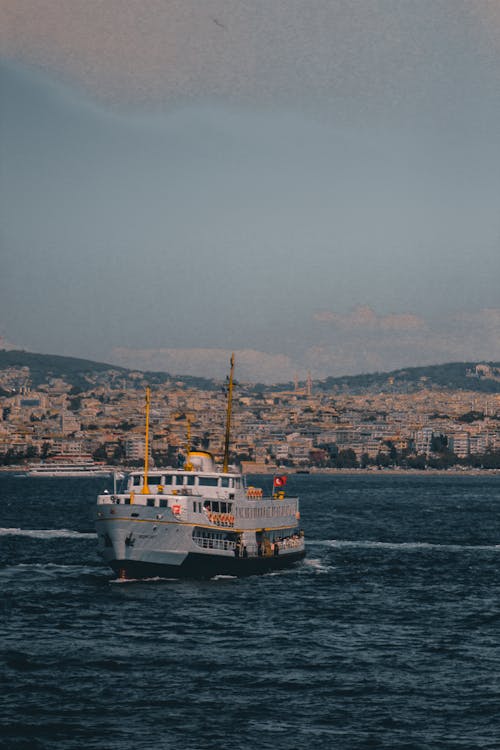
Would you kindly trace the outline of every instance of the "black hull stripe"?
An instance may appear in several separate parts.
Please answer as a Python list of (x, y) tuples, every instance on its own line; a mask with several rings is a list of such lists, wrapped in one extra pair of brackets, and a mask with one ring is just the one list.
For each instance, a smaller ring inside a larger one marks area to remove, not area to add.
[(170, 578), (183, 578), (206, 579), (219, 575), (230, 575), (240, 577), (265, 573), (287, 568), (305, 557), (305, 550), (276, 557), (239, 558), (221, 557), (211, 557), (207, 555), (190, 552), (181, 565), (172, 565), (149, 563), (131, 560), (120, 560), (108, 561), (110, 566), (119, 577), (129, 579), (151, 578), (155, 577)]

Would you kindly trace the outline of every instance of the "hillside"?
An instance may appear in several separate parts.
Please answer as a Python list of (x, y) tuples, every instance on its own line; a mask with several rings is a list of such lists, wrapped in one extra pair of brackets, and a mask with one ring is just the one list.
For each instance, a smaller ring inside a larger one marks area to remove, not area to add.
[(116, 367), (106, 364), (84, 359), (55, 355), (48, 355), (16, 350), (0, 350), (0, 369), (12, 367), (28, 367), (30, 371), (30, 378), (33, 388), (53, 378), (62, 378), (75, 387), (82, 386), (87, 382), (85, 376), (112, 371), (127, 373), (124, 368)]
[[(400, 392), (412, 392), (427, 387), (443, 387), (455, 390), (467, 390), (485, 393), (500, 393), (500, 377), (496, 380), (494, 371), (491, 377), (483, 374), (471, 376), (466, 374), (476, 371), (477, 362), (458, 362), (431, 366), (407, 368), (384, 373), (375, 373), (341, 377), (332, 377), (314, 384), (315, 388), (326, 391), (334, 391), (345, 390), (353, 392), (361, 392), (370, 390)], [(485, 370), (489, 367), (493, 371), (500, 369), (500, 363), (486, 363)]]
[[(487, 393), (500, 393), (500, 363), (485, 363), (479, 368), (479, 374), (470, 377), (470, 373), (476, 373), (477, 362), (463, 362), (408, 368), (387, 372), (328, 378), (314, 382), (314, 391), (333, 392), (345, 391), (356, 393), (371, 391), (383, 392), (410, 393), (426, 387), (444, 387), (456, 390), (466, 390)], [(65, 356), (41, 354), (15, 350), (0, 350), (0, 370), (10, 367), (29, 367), (32, 387), (36, 387), (52, 378), (62, 378), (77, 390), (83, 390), (88, 384), (88, 378), (101, 375), (106, 378), (128, 380), (133, 371), (126, 368), (95, 361)], [(208, 390), (213, 390), (220, 387), (220, 383), (208, 378), (189, 376), (173, 376), (168, 373), (144, 371), (144, 381), (152, 384), (165, 382), (169, 380), (180, 381), (187, 386)], [(270, 386), (258, 385), (247, 390), (271, 393), (285, 388), (292, 391), (293, 383)], [(134, 384), (141, 387), (142, 383), (134, 376)]]
[[(31, 385), (35, 388), (53, 378), (61, 378), (78, 390), (83, 390), (88, 384), (88, 378), (100, 375), (128, 379), (133, 371), (123, 367), (84, 359), (65, 356), (34, 353), (18, 350), (0, 350), (0, 370), (11, 367), (29, 367)], [(144, 377), (150, 384), (164, 382), (172, 379), (177, 381), (181, 380), (186, 385), (199, 388), (214, 389), (218, 387), (214, 381), (200, 377), (184, 376), (178, 376), (172, 377), (169, 373), (144, 371)]]

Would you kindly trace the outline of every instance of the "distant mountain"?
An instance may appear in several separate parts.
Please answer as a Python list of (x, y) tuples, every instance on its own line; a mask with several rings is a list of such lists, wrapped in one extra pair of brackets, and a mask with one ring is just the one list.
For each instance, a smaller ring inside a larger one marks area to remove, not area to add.
[(375, 373), (341, 377), (330, 377), (323, 381), (315, 382), (314, 388), (326, 391), (349, 391), (355, 393), (359, 393), (373, 390), (406, 393), (434, 386), (450, 388), (456, 390), (467, 390), (485, 393), (500, 393), (500, 363), (495, 363), (459, 362), (431, 366), (406, 368), (384, 373)]
[(114, 366), (89, 360), (65, 356), (40, 354), (17, 350), (0, 350), (0, 369), (11, 367), (28, 367), (30, 371), (30, 379), (32, 386), (36, 388), (39, 384), (46, 383), (49, 379), (62, 378), (73, 386), (82, 387), (87, 383), (86, 376), (113, 371), (125, 374), (129, 372), (124, 368)]
[[(128, 379), (132, 373), (137, 371), (114, 365), (79, 358), (48, 354), (33, 353), (19, 350), (0, 350), (0, 370), (10, 367), (28, 367), (30, 371), (29, 379), (34, 388), (54, 378), (62, 378), (76, 390), (85, 390), (89, 385), (88, 378), (98, 375), (107, 376), (122, 379)], [(151, 384), (169, 381), (181, 382), (190, 387), (203, 388), (210, 390), (220, 387), (215, 381), (201, 377), (185, 376), (172, 376), (168, 373), (162, 372), (152, 372), (144, 371), (144, 380)]]

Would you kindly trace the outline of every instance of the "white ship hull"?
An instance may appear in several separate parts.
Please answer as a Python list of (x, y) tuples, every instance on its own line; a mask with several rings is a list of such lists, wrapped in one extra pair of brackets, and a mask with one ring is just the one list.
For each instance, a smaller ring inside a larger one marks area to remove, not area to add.
[(26, 475), (32, 477), (47, 477), (51, 478), (58, 477), (107, 477), (116, 474), (118, 478), (123, 478), (123, 474), (116, 471), (114, 467), (107, 466), (101, 463), (96, 463), (90, 455), (81, 455), (75, 456), (61, 455), (49, 459), (36, 464), (31, 464), (28, 468)]
[(32, 477), (46, 477), (50, 478), (59, 477), (73, 478), (78, 477), (108, 477), (112, 475), (112, 470), (66, 470), (44, 471), (35, 469), (27, 471), (27, 476)]

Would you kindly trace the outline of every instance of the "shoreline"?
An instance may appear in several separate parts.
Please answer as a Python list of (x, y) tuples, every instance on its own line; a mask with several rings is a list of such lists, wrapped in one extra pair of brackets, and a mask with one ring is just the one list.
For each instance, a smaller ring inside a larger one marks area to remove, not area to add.
[[(494, 469), (461, 468), (455, 469), (401, 469), (385, 468), (381, 469), (355, 468), (313, 468), (305, 470), (288, 469), (285, 467), (274, 467), (264, 471), (246, 472), (245, 476), (271, 476), (281, 474), (289, 476), (305, 476), (324, 475), (347, 476), (444, 476), (452, 477), (469, 476), (493, 476), (500, 475), (500, 468)], [(26, 466), (0, 466), (0, 474), (18, 474), (26, 477)], [(134, 469), (116, 467), (116, 472), (124, 472), (125, 474)], [(167, 470), (172, 467), (157, 467), (151, 471)]]
[(399, 476), (414, 475), (429, 476), (475, 476), (479, 475), (490, 476), (500, 474), (500, 469), (477, 469), (473, 468), (455, 469), (383, 469), (379, 470), (367, 469), (340, 469), (332, 468), (330, 469), (316, 469), (310, 470), (309, 474), (336, 474), (340, 475), (349, 474), (369, 476), (379, 476), (384, 475)]
[(500, 468), (496, 469), (481, 469), (471, 468), (449, 469), (391, 469), (343, 468), (313, 468), (304, 471), (295, 469), (287, 470), (285, 466), (271, 469), (267, 471), (247, 472), (248, 476), (271, 475), (283, 474), (289, 476), (335, 475), (342, 476), (352, 475), (367, 476), (482, 476), (487, 476), (500, 475)]

